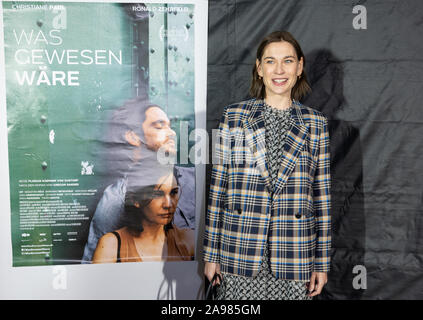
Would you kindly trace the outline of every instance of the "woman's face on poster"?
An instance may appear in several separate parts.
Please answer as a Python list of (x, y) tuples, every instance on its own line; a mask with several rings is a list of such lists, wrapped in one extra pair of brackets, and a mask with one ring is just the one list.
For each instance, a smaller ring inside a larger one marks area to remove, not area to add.
[[(178, 202), (180, 193), (180, 189), (177, 183), (176, 179), (172, 173), (170, 175), (160, 178), (153, 192), (153, 198), (143, 209), (143, 217), (146, 222), (153, 224), (166, 225), (172, 221)], [(140, 207), (139, 203), (135, 201), (135, 207)]]

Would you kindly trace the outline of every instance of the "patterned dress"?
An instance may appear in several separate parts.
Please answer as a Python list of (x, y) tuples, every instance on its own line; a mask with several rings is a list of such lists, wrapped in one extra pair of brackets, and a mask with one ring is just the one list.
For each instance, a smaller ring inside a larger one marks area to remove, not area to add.
[[(258, 274), (254, 277), (248, 277), (224, 273), (223, 276), (223, 282), (219, 288), (217, 298), (221, 300), (312, 300), (307, 295), (306, 282), (278, 279), (272, 274), (269, 262), (269, 251), (267, 243), (264, 249), (264, 253)], [(285, 110), (281, 110), (271, 107), (265, 103), (263, 109), (263, 114), (265, 122), (266, 134), (266, 157), (268, 168), (272, 183), (273, 189), (277, 180), (278, 173), (280, 165), (281, 156), (286, 135), (291, 125), (291, 107)]]

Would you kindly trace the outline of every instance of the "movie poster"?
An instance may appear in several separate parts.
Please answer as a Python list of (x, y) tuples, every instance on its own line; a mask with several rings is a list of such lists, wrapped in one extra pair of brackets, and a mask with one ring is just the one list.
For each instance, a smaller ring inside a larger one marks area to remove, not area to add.
[(160, 261), (188, 261), (194, 259), (195, 206), (195, 167), (187, 152), (194, 143), (187, 138), (195, 128), (194, 30), (195, 4), (164, 3), (41, 2), (3, 1), (3, 12), (6, 96), (13, 260), (13, 267), (66, 264)]

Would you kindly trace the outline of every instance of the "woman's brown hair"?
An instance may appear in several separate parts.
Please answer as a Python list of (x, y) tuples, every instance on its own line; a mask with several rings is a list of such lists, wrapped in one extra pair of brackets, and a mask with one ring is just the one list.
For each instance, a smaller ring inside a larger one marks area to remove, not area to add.
[[(291, 94), (291, 98), (298, 101), (302, 98), (308, 93), (311, 92), (311, 88), (308, 82), (305, 71), (305, 57), (300, 46), (296, 40), (289, 32), (285, 31), (275, 31), (265, 37), (262, 41), (258, 47), (256, 56), (257, 60), (261, 61), (265, 49), (270, 43), (277, 42), (285, 41), (290, 43), (294, 47), (299, 61), (303, 57), (303, 70), (292, 90)], [(256, 64), (254, 63), (252, 74), (252, 79), (250, 88), (249, 92), (252, 97), (259, 99), (265, 99), (265, 87), (262, 80), (259, 76), (257, 70)]]

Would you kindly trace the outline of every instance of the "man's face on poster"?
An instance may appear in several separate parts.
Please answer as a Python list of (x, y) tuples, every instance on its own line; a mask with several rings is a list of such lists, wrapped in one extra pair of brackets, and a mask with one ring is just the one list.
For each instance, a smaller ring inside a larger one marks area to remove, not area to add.
[(165, 112), (161, 109), (157, 107), (151, 107), (146, 111), (145, 116), (146, 116), (145, 120), (142, 124), (142, 128), (144, 133), (144, 141), (148, 148), (152, 150), (158, 151), (161, 147), (163, 151), (172, 155), (176, 154), (176, 133), (171, 129), (170, 125), (170, 121)]

